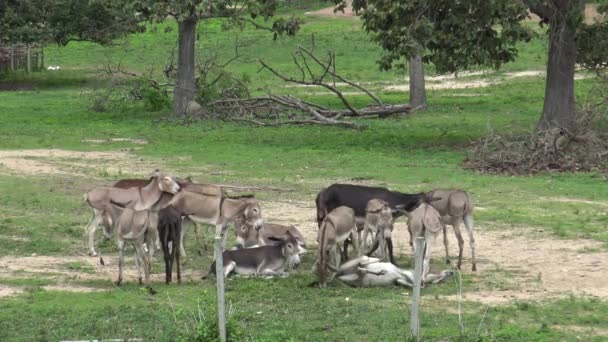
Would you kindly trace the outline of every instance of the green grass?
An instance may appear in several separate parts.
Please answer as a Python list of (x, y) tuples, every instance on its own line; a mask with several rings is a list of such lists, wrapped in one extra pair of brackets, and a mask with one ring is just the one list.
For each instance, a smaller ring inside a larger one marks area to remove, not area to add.
[[(0, 149), (58, 148), (84, 151), (130, 149), (134, 155), (183, 176), (192, 175), (201, 181), (270, 185), (294, 190), (284, 193), (260, 192), (261, 200), (294, 199), (311, 203), (320, 188), (336, 181), (346, 182), (358, 177), (410, 193), (440, 187), (458, 187), (470, 191), (480, 209), (475, 214), (477, 225), (487, 230), (496, 227), (525, 234), (541, 229), (560, 238), (591, 238), (608, 244), (607, 189), (601, 173), (548, 173), (526, 178), (483, 174), (461, 168), (469, 141), (482, 137), (490, 128), (498, 132), (527, 132), (533, 127), (541, 112), (544, 81), (540, 78), (518, 78), (488, 88), (429, 91), (429, 109), (403, 118), (360, 121), (366, 127), (360, 131), (326, 127), (257, 128), (218, 121), (204, 121), (185, 126), (168, 119), (166, 111), (150, 112), (139, 102), (101, 113), (91, 111), (92, 91), (107, 84), (93, 75), (106, 59), (121, 60), (130, 70), (158, 72), (177, 37), (174, 21), (149, 26), (148, 32), (129, 36), (121, 46), (103, 47), (82, 43), (46, 48), (47, 64), (63, 66), (61, 71), (4, 76), (4, 81), (31, 83), (35, 91), (0, 92)], [(147, 340), (176, 340), (179, 335), (188, 340), (197, 324), (193, 319), (201, 308), (208, 322), (213, 322), (214, 288), (211, 281), (188, 280), (182, 286), (153, 284), (160, 294), (151, 297), (129, 280), (120, 290), (101, 280), (73, 280), (73, 284), (109, 290), (101, 293), (71, 293), (40, 290), (41, 286), (57, 283), (56, 274), (32, 276), (13, 274), (0, 278), (0, 284), (25, 288), (27, 293), (0, 301), (0, 341), (17, 341), (141, 337)], [(247, 339), (259, 341), (376, 340), (402, 340), (407, 334), (407, 297), (402, 289), (352, 289), (338, 284), (323, 290), (306, 286), (315, 278), (310, 274), (311, 254), (300, 270), (285, 280), (237, 279), (228, 281), (227, 298), (235, 312), (232, 318)], [(84, 251), (82, 229), (91, 214), (82, 201), (82, 193), (94, 185), (133, 175), (113, 173), (104, 168), (80, 170), (84, 176), (15, 174), (0, 164), (0, 256), (77, 255)], [(540, 340), (602, 340), (597, 332), (564, 330), (562, 326), (606, 330), (607, 302), (576, 297), (536, 302), (517, 302), (490, 308), (477, 335), (485, 308), (477, 303), (463, 303), (465, 331), (460, 331), (456, 303), (443, 300), (441, 296), (456, 294), (454, 282), (424, 288), (422, 331), (426, 340)], [(232, 53), (231, 40), (237, 33), (242, 41), (253, 42), (241, 50), (247, 56), (229, 67), (237, 74), (248, 74), (252, 87), (271, 87), (279, 91), (311, 97), (306, 89), (288, 88), (266, 73), (258, 73), (257, 56), (287, 73), (296, 71), (288, 54), (299, 44), (309, 45), (312, 34), (319, 54), (331, 47), (338, 55), (338, 71), (354, 81), (402, 83), (404, 71), (379, 72), (375, 60), (382, 51), (368, 40), (357, 19), (342, 20), (306, 17), (301, 34), (294, 38), (282, 37), (274, 42), (264, 31), (223, 31), (218, 20), (200, 24), (200, 51), (215, 49), (226, 58)], [(503, 71), (543, 70), (547, 46), (542, 35), (529, 43), (521, 45), (518, 60), (504, 66)], [(511, 287), (512, 270), (498, 269), (462, 278), (465, 291)], [(105, 139), (114, 137), (145, 138), (150, 144), (136, 145), (123, 142), (91, 144), (82, 139)], [(186, 260), (186, 267), (202, 271), (209, 266), (210, 255), (199, 256), (192, 252)], [(405, 102), (407, 94), (380, 90), (382, 86), (372, 85), (386, 103)], [(93, 269), (80, 261), (68, 261), (60, 267), (70, 272), (91, 273)], [(576, 81), (578, 100), (584, 100), (594, 81)], [(313, 99), (334, 108), (342, 106), (334, 97), (321, 95)], [(99, 251), (116, 254), (114, 240), (100, 240)], [(325, 6), (316, 2), (299, 9), (299, 13)], [(368, 100), (353, 95), (352, 102), (361, 107)], [(403, 266), (412, 266), (408, 256), (398, 259)], [(162, 263), (154, 262), (154, 273), (162, 273)], [(562, 199), (590, 200), (597, 203), (566, 202)], [(589, 254), (607, 249), (603, 247), (581, 251)], [(466, 97), (460, 94), (482, 94)], [(188, 250), (194, 250), (190, 240)]]

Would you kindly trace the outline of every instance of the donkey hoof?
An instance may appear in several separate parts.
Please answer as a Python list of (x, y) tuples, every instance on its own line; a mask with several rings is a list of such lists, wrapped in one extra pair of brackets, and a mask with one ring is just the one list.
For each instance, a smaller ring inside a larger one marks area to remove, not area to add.
[(96, 257), (98, 254), (94, 251), (89, 251), (88, 255), (92, 257)]
[(477, 270), (475, 263), (472, 267), (472, 271), (475, 271), (473, 272), (477, 271)]

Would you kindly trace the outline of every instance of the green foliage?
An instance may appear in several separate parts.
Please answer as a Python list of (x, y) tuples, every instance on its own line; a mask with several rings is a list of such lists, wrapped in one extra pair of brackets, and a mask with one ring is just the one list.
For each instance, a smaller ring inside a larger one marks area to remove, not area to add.
[(608, 2), (604, 1), (598, 8), (598, 12), (603, 15), (603, 19), (590, 25), (582, 25), (577, 32), (577, 62), (587, 68), (596, 70), (599, 69), (604, 69), (608, 68), (608, 39), (605, 37), (608, 37)]
[(206, 104), (214, 100), (223, 99), (233, 99), (244, 98), (249, 94), (247, 86), (249, 79), (248, 75), (244, 75), (240, 78), (220, 68), (205, 75), (205, 77), (200, 79), (198, 84), (199, 92), (197, 101), (202, 104)]
[(88, 1), (72, 0), (10, 0), (0, 3), (0, 41), (12, 43), (42, 43), (55, 42), (62, 45), (66, 45), (71, 41), (89, 41), (101, 44), (109, 44), (115, 39), (131, 32), (139, 31), (143, 28), (139, 26), (135, 16), (126, 12), (122, 1), (116, 0), (92, 0)]
[(517, 53), (514, 45), (519, 41), (529, 41), (532, 32), (521, 23), (527, 14), (525, 7), (519, 1), (497, 1), (475, 0), (464, 1), (438, 0), (398, 1), (382, 0), (354, 0), (353, 8), (362, 12), (363, 26), (370, 34), (372, 39), (382, 46), (384, 53), (379, 62), (381, 69), (387, 69), (406, 58), (421, 54), (426, 62), (432, 62), (440, 73), (469, 69), (480, 66), (498, 68), (503, 64), (514, 60)]
[(151, 86), (147, 86), (142, 89), (142, 93), (141, 95), (144, 102), (144, 108), (148, 111), (156, 112), (161, 110), (170, 108), (171, 104), (171, 100), (167, 91), (163, 89), (159, 89)]

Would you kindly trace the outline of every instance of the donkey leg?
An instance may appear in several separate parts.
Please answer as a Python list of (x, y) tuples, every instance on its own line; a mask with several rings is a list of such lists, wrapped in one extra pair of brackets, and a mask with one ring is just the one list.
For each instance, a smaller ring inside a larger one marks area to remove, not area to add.
[(136, 254), (136, 266), (138, 274), (138, 283), (140, 287), (143, 283), (142, 278), (142, 274), (141, 270), (143, 259), (143, 255), (141, 254), (145, 254), (143, 243), (141, 247), (142, 249), (141, 253), (138, 249), (137, 241), (136, 243), (134, 243)]
[(125, 243), (124, 240), (119, 239), (118, 243), (119, 251), (119, 273), (117, 281), (115, 282), (116, 286), (120, 286), (122, 282), (123, 278), (124, 258)]
[(457, 264), (457, 268), (460, 270), (462, 262), (463, 250), (464, 246), (464, 242), (460, 228), (460, 219), (455, 219), (452, 221), (452, 225), (458, 242), (459, 250), (458, 260)]
[(472, 271), (476, 271), (475, 245), (474, 230), (474, 223), (473, 218), (471, 214), (466, 214), (464, 217), (464, 223), (466, 227), (469, 237), (469, 243), (471, 248), (472, 258)]
[(360, 257), (361, 255), (361, 250), (359, 240), (359, 233), (356, 229), (356, 226), (351, 235), (354, 249), (355, 251), (356, 257)]
[[(181, 284), (181, 278), (180, 259), (180, 254), (182, 253), (175, 253), (175, 259), (177, 271), (177, 280), (178, 284)], [(177, 241), (175, 241), (177, 245), (175, 249), (180, 251), (182, 250), (182, 246), (180, 242), (179, 237), (176, 236), (175, 239)]]
[(363, 232), (362, 239), (360, 242), (360, 251), (363, 251), (367, 252), (369, 248), (368, 235), (370, 228), (366, 223), (364, 226)]
[(444, 225), (442, 230), (443, 232), (443, 239), (445, 251), (446, 259), (446, 264), (450, 264), (451, 262), (449, 256), (448, 245), (449, 243), (447, 237), (447, 225)]
[(387, 237), (385, 238), (388, 249), (389, 258), (390, 262), (396, 266), (398, 266), (395, 261), (393, 252), (393, 248), (392, 237)]
[(165, 266), (166, 280), (165, 279), (166, 284), (170, 284), (171, 282), (171, 270), (170, 263), (171, 253), (169, 249), (169, 242), (167, 242), (165, 237), (162, 243)]
[[(179, 241), (179, 252), (182, 257), (186, 257), (186, 252), (184, 246), (184, 238), (186, 234), (186, 232), (190, 225), (194, 223), (188, 219), (184, 219), (182, 222), (182, 228), (180, 232)], [(196, 226), (195, 224), (195, 228), (196, 230)]]
[(93, 216), (85, 228), (85, 232), (88, 238), (89, 256), (97, 256), (97, 252), (95, 251), (94, 244), (95, 233), (98, 226), (103, 220), (103, 211), (93, 208)]
[(142, 273), (141, 271), (142, 265), (143, 263), (144, 270), (144, 274), (145, 274), (147, 270), (147, 266), (144, 259), (147, 254), (144, 249), (143, 242), (141, 241), (134, 241), (134, 246), (136, 254), (136, 263), (138, 275), (138, 285), (141, 286), (143, 285)]

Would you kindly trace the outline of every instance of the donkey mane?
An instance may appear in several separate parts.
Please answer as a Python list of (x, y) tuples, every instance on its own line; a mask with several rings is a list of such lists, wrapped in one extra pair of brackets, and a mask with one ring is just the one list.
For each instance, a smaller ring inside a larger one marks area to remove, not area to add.
[(243, 195), (237, 195), (225, 196), (225, 198), (230, 199), (236, 199), (251, 198), (255, 198), (255, 195), (253, 194), (247, 194)]

